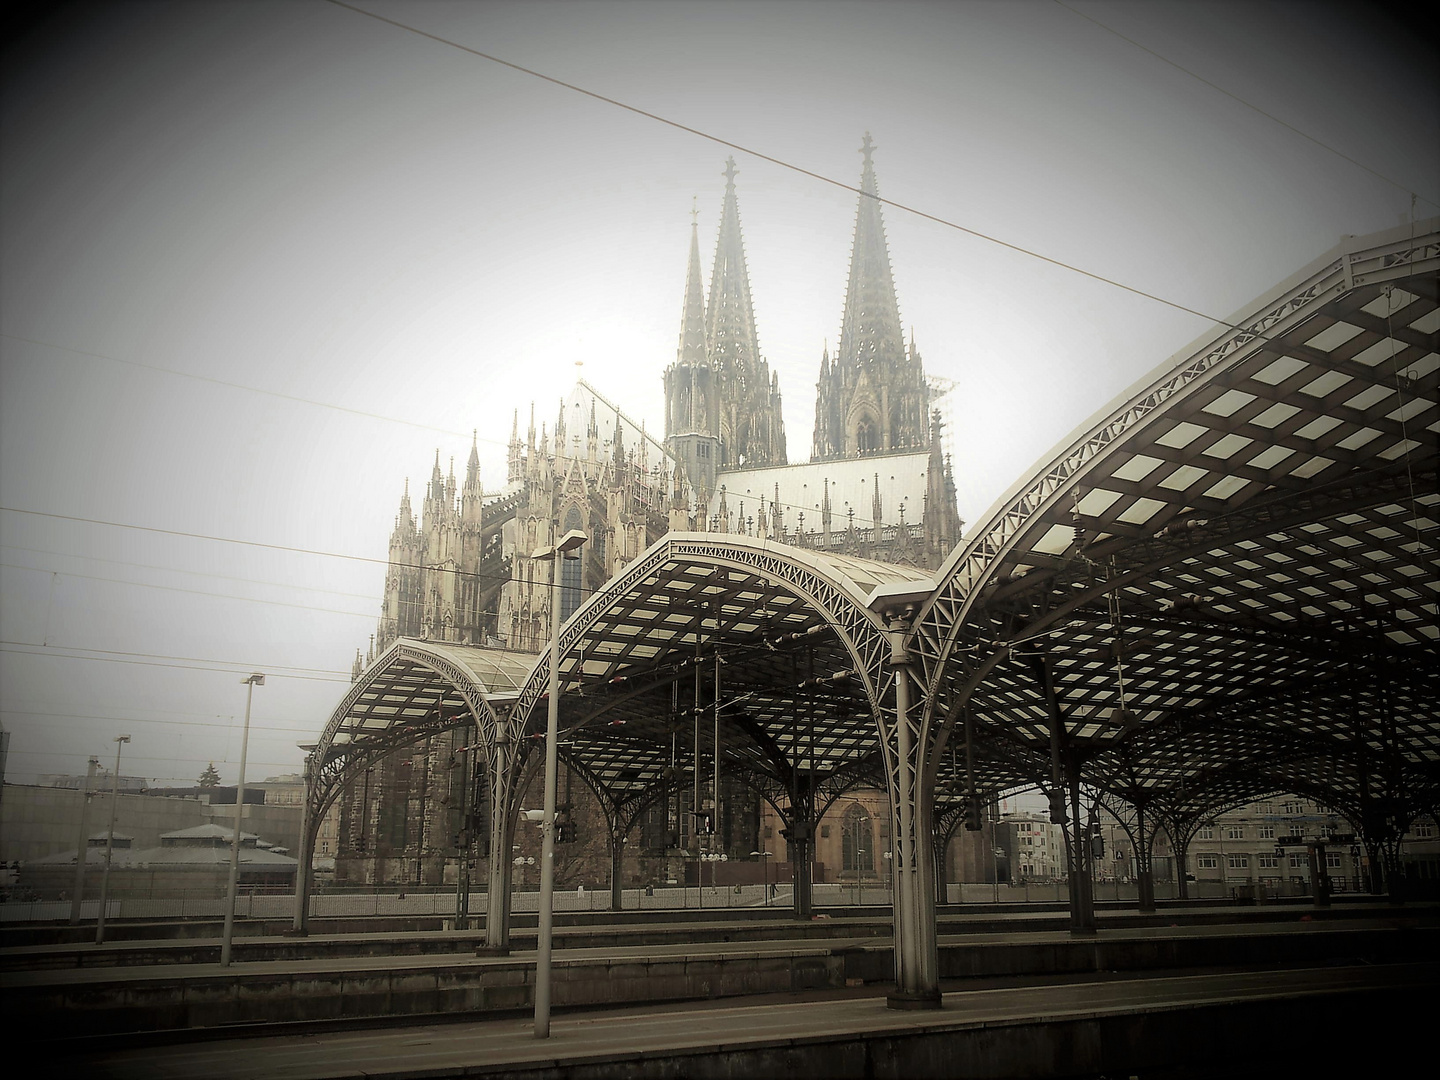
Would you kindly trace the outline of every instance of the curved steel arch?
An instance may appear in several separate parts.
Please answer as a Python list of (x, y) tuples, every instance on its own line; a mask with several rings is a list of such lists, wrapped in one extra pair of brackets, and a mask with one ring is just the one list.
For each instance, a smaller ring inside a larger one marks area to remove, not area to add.
[[(926, 690), (921, 735), (930, 739), (942, 697), (983, 710), (991, 726), (1017, 725), (1043, 747), (1046, 725), (1057, 711), (1064, 737), (1095, 747), (1118, 745), (1175, 710), (1186, 711), (1232, 695), (1247, 662), (1260, 662), (1250, 676), (1304, 687), (1335, 661), (1357, 668), (1372, 684), (1397, 661), (1437, 671), (1433, 529), (1436, 445), (1435, 333), (1422, 328), (1437, 307), (1435, 273), (1440, 267), (1440, 221), (1357, 241), (1312, 266), (1114, 406), (1001, 501), (988, 524), (941, 568), (939, 584), (912, 624), (909, 646), (921, 661)], [(1440, 783), (1440, 756), (1428, 742), (1425, 711), (1411, 696), (1397, 738), (1409, 784), (1429, 789)], [(1110, 662), (1130, 662), (1131, 695), (1122, 714)], [(1040, 673), (1061, 664), (1053, 691), (1014, 661), (1024, 653)], [(1375, 645), (1359, 644), (1340, 618), (1370, 623)], [(1360, 536), (1361, 565), (1343, 569), (1349, 530)], [(1229, 576), (1244, 587), (1219, 599), (1205, 595)], [(1113, 652), (1109, 663), (1087, 661), (1084, 649)], [(1262, 632), (1245, 642), (1246, 618)], [(1203, 664), (1186, 660), (1200, 644)]]
[[(532, 666), (530, 655), (400, 637), (384, 649), (356, 680), (334, 710), (305, 761), (306, 801), (301, 840), (301, 879), (297, 888), (295, 928), (303, 932), (308, 920), (309, 864), (318, 825), (348, 777), (387, 753), (416, 743), (423, 738), (475, 724), (483, 757), (493, 767), (504, 724), (493, 703), (502, 699), (508, 706), (520, 677)], [(510, 773), (492, 768), (492, 787)]]
[[(648, 579), (659, 575), (667, 566), (684, 564), (733, 568), (762, 577), (791, 591), (823, 618), (849, 653), (870, 701), (876, 701), (889, 646), (882, 620), (866, 606), (867, 597), (837, 573), (834, 561), (804, 550), (743, 536), (671, 532), (656, 542), (628, 568), (585, 601), (561, 628), (559, 646), (564, 687), (572, 680), (579, 645), (594, 626), (624, 600), (638, 594)], [(549, 657), (542, 653), (522, 690), (510, 721), (517, 734), (522, 731), (548, 690)], [(908, 576), (898, 569), (891, 580)]]
[(911, 645), (924, 662), (927, 694), (933, 698), (946, 663), (984, 587), (992, 581), (1005, 555), (1016, 548), (1046, 511), (1073, 494), (1089, 472), (1157, 416), (1172, 409), (1172, 403), (1237, 366), (1279, 336), (1310, 318), (1326, 303), (1358, 285), (1397, 281), (1424, 273), (1433, 274), (1440, 263), (1440, 237), (1431, 221), (1419, 237), (1397, 237), (1357, 252), (1341, 251), (1316, 263), (1295, 282), (1263, 302), (1257, 312), (1236, 319), (1178, 364), (1166, 364), (1160, 377), (1121, 399), (1029, 479), (1016, 485), (985, 518), (989, 525), (953, 553), (937, 574), (937, 588), (915, 619)]

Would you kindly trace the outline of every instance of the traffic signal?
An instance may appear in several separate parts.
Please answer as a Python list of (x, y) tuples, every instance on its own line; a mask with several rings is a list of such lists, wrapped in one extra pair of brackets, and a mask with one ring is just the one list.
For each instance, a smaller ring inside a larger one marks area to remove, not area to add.
[(699, 812), (695, 814), (696, 822), (696, 835), (714, 835), (714, 824), (713, 815), (709, 812)]
[(1098, 859), (1104, 857), (1105, 852), (1104, 837), (1101, 829), (1098, 825), (1092, 827), (1090, 839), (1091, 851), (1091, 856)]

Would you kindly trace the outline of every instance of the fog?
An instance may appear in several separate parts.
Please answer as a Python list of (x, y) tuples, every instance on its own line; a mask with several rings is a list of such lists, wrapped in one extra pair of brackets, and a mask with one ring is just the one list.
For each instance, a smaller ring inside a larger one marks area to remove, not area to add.
[[(462, 467), (475, 431), (487, 490), (500, 488), (514, 409), (548, 422), (577, 372), (657, 433), (663, 429), (661, 374), (676, 352), (693, 199), (709, 266), (728, 155), (733, 152), (761, 349), (780, 378), (791, 462), (808, 459), (820, 352), (838, 338), (856, 200), (862, 133), (873, 134), (881, 196), (884, 212), (901, 311), (930, 372), (956, 383), (944, 404), (963, 518), (969, 523), (1075, 426), (1202, 331), (1341, 241), (1440, 210), (1440, 125), (1433, 48), (1378, 9), (1312, 4), (462, 4), (247, 2), (65, 6), (9, 43), (5, 60), (0, 285), (0, 723), (12, 734), (7, 779), (77, 771), (128, 732), (124, 773), (188, 783), (212, 760), (228, 783), (237, 775), (244, 672), (268, 674), (255, 696), (249, 776), (293, 772), (345, 686), (378, 616), (387, 542), (406, 477), (422, 485), (436, 453)], [(363, 14), (372, 12), (695, 129), (689, 132)]]

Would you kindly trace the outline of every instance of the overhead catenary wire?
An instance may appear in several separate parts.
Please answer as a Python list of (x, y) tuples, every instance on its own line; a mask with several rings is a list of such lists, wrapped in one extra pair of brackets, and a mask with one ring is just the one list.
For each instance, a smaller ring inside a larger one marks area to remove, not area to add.
[[(0, 651), (20, 655), (46, 656), (61, 659), (130, 664), (143, 666), (228, 674), (233, 674), (264, 670), (269, 677), (307, 681), (336, 682), (350, 682), (349, 673), (336, 670), (331, 675), (314, 675), (296, 674), (264, 665), (247, 665), (233, 661), (170, 657), (164, 654), (130, 653), (59, 646), (41, 646), (32, 642), (0, 640)], [(100, 653), (103, 655), (80, 655), (83, 653)], [(191, 661), (186, 663), (164, 662), (160, 661)], [(307, 669), (317, 671), (328, 671), (331, 669)]]
[[(117, 717), (94, 714), (69, 713), (0, 707), (0, 715), (40, 717), (59, 720), (100, 721), (122, 724), (153, 724), (201, 729), (213, 733), (225, 729), (235, 718), (228, 716), (217, 716), (212, 720), (172, 720), (141, 716)], [(313, 729), (297, 727), (281, 727), (252, 723), (251, 731), (263, 731), (300, 736), (310, 736), (314, 734)]]
[[(0, 511), (93, 525), (147, 532), (156, 534), (313, 556), (333, 558), (388, 567), (393, 565), (389, 559), (287, 545), (269, 542), (227, 537), (178, 529), (171, 529), (15, 507), (0, 506)], [(503, 583), (513, 580), (508, 576), (469, 574), (459, 569), (416, 565), (414, 569), (423, 569), (429, 572), (458, 574), (485, 583)], [(575, 588), (547, 582), (534, 581), (533, 586), (558, 589)], [(584, 595), (594, 590), (580, 589), (580, 594)], [(64, 573), (64, 571), (42, 571), (46, 573)]]
[(57, 570), (0, 562), (0, 567), (62, 577), (181, 593), (216, 599), (279, 606), (321, 613), (333, 614), (357, 618), (374, 619), (375, 615), (365, 612), (347, 611), (285, 601), (212, 592), (195, 589), (95, 575), (87, 575), (65, 570)]
[(479, 437), (477, 431), (461, 432), (417, 421), (382, 414), (232, 381), (137, 360), (75, 348), (20, 335), (0, 333), (0, 337), (10, 340), (58, 350), (76, 355), (110, 362), (275, 398), (368, 419), (391, 423), (458, 437), (470, 437), (480, 442), (498, 446), (509, 445), (500, 440)]
[[(1225, 319), (1004, 239), (908, 204), (895, 201), (757, 149), (731, 140), (483, 51), (454, 40), (340, 0), (325, 0), (330, 4), (560, 87), (765, 162), (917, 217), (1162, 305), (1235, 330), (1245, 329)], [(1256, 337), (1270, 341), (1263, 333), (1252, 331)]]
[[(189, 570), (182, 567), (145, 563), (24, 546), (0, 542), (0, 549), (44, 555), (54, 558), (70, 559), (194, 576), (216, 581), (231, 581), (269, 587), (306, 592), (316, 592), (371, 601), (375, 600), (374, 595), (325, 588), (321, 586), (271, 581), (257, 578), (218, 574), (208, 571)], [(122, 581), (127, 579), (102, 579)], [(67, 571), (52, 571), (63, 574)]]

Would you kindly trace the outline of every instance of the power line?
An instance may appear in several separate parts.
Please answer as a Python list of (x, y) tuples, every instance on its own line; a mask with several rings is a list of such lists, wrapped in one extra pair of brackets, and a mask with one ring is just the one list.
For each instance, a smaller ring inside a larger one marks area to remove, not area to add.
[[(286, 665), (244, 665), (230, 661), (167, 656), (163, 654), (129, 653), (107, 650), (82, 650), (59, 646), (40, 646), (30, 642), (0, 640), (0, 651), (20, 655), (45, 656), (60, 659), (130, 664), (138, 666), (170, 668), (183, 670), (231, 674), (265, 670), (268, 677), (307, 681), (350, 682), (349, 674), (335, 671), (331, 677), (297, 674), (274, 670)], [(190, 663), (167, 663), (160, 660), (182, 660)], [(326, 671), (330, 669), (311, 669), (298, 668), (290, 670)], [(79, 655), (80, 652), (98, 653), (110, 655)], [(203, 666), (212, 664), (225, 664), (231, 666), (221, 667)], [(136, 657), (155, 657), (154, 662)]]
[[(127, 523), (6, 506), (0, 506), (0, 511), (93, 525), (133, 530), (158, 534), (290, 553), (334, 558), (389, 567), (393, 564), (387, 559), (285, 545)], [(446, 567), (400, 564), (401, 569), (423, 570), (428, 573), (450, 573), (465, 576), (483, 584), (503, 584), (514, 579), (508, 576), (469, 574), (461, 570)], [(566, 589), (563, 584), (546, 581), (526, 582), (537, 588)], [(594, 590), (581, 589), (581, 594), (586, 595)]]
[[(339, 0), (326, 0), (331, 4), (571, 91), (829, 185), (951, 229), (1168, 307), (1235, 330), (1244, 329), (1226, 320), (1180, 303), (969, 227), (909, 205), (866, 192), (860, 188), (750, 147), (515, 63), (444, 37)], [(1255, 336), (1268, 341), (1268, 337), (1256, 331)]]
[[(363, 599), (373, 602), (376, 598), (371, 595), (297, 584), (191, 570), (180, 567), (120, 560), (91, 555), (84, 555), (4, 543), (0, 543), (0, 549), (39, 554), (59, 558), (71, 559), (196, 576), (218, 581), (234, 581), (240, 583), (311, 592), (319, 592), (337, 596)], [(54, 571), (61, 574), (66, 571)]]
[[(211, 758), (207, 757), (191, 758), (139, 754), (133, 751), (127, 761), (135, 760), (179, 764), (192, 764), (221, 762), (229, 764), (228, 757)], [(73, 752), (67, 751), (12, 750), (8, 751), (8, 756), (22, 756), (56, 758), (65, 758), (71, 756)], [(294, 761), (258, 761), (252, 758), (249, 762), (282, 768), (293, 768), (298, 764)], [(109, 791), (91, 790), (90, 795), (109, 795)], [(266, 781), (248, 781), (247, 786), (262, 783)], [(120, 791), (121, 795), (138, 793)]]
[(207, 383), (330, 410), (364, 418), (402, 425), (462, 438), (467, 434), (479, 441), (498, 446), (507, 446), (508, 443), (493, 439), (478, 439), (478, 434), (453, 431), (432, 425), (343, 406), (335, 404), (162, 366), (69, 347), (18, 335), (0, 333), (0, 337), (83, 356)]
[(1155, 50), (1148, 47), (1062, 0), (1053, 0), (1056, 4), (1108, 32), (1122, 40), (1288, 130), (1379, 179), (1433, 206), (1440, 206), (1437, 202), (1417, 193), (1410, 186), (1391, 178), (1327, 143), (1193, 71)]
[(29, 571), (38, 574), (110, 583), (190, 594), (205, 597), (286, 607), (315, 612), (336, 614), (358, 618), (375, 619), (374, 615), (361, 612), (345, 611), (283, 601), (216, 593), (193, 589), (93, 575), (80, 574), (68, 571), (47, 569), (0, 562), (0, 567)]
[[(79, 714), (8, 708), (0, 708), (0, 715), (42, 717), (59, 720), (100, 721), (122, 724), (155, 724), (199, 729), (215, 734), (232, 730), (230, 723), (223, 724), (198, 720), (168, 720), (149, 717), (118, 717), (99, 715)], [(252, 722), (251, 731), (264, 731), (302, 736), (315, 734), (307, 728), (276, 727)], [(216, 717), (233, 723), (234, 717)]]

